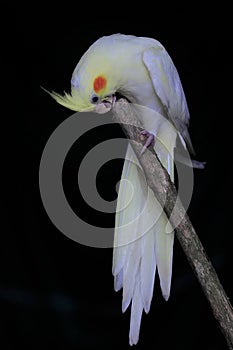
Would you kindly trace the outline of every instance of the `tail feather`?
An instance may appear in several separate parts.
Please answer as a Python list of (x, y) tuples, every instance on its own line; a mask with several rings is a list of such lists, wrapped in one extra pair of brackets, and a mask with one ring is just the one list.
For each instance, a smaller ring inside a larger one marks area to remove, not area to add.
[[(115, 278), (115, 291), (123, 287), (122, 311), (124, 312), (131, 303), (131, 312), (129, 338), (130, 345), (137, 344), (139, 336), (141, 319), (143, 310), (148, 314), (152, 300), (155, 275), (157, 267), (161, 289), (165, 300), (169, 299), (172, 273), (172, 265), (174, 234), (166, 216), (151, 189), (148, 189), (147, 185), (138, 167), (136, 157), (130, 145), (127, 151), (127, 157), (130, 161), (126, 160), (123, 169), (122, 178), (128, 179), (131, 183), (134, 190), (133, 196), (128, 187), (121, 181), (118, 197), (118, 208), (125, 207), (122, 211), (118, 210), (116, 214), (116, 221), (113, 258), (113, 274)], [(174, 175), (173, 152), (176, 135), (171, 133), (169, 136), (163, 129), (160, 139), (165, 140), (168, 149), (157, 140), (155, 144), (155, 150), (159, 157), (163, 165), (168, 171), (172, 180), (174, 180)]]
[(120, 290), (123, 286), (123, 267), (119, 272), (119, 273), (115, 275), (114, 282), (114, 289), (116, 292)]
[(137, 276), (138, 270), (140, 263), (140, 256), (142, 255), (140, 249), (141, 249), (139, 240), (130, 244), (130, 251), (128, 256), (127, 254), (127, 260), (125, 268), (124, 266), (123, 279), (123, 286), (124, 286), (123, 290), (122, 311), (125, 312), (125, 311), (128, 307), (132, 299), (134, 293), (135, 283)]
[[(122, 178), (125, 181), (121, 181), (118, 194), (117, 209), (115, 224), (114, 244), (113, 259), (113, 275), (116, 276), (123, 269), (126, 264), (126, 258), (129, 253), (127, 249), (134, 249), (127, 245), (134, 241), (137, 237), (137, 225), (134, 226), (135, 218), (140, 211), (140, 206), (138, 205), (136, 200), (130, 201), (131, 198), (134, 198), (135, 193), (133, 193), (134, 188), (140, 189), (141, 189), (140, 183), (140, 179), (138, 178), (137, 167), (138, 161), (130, 145), (129, 144), (127, 151), (122, 174)], [(137, 191), (137, 198), (139, 202), (141, 193), (141, 192)], [(133, 177), (133, 187), (126, 181), (130, 181)]]
[(143, 307), (146, 313), (150, 312), (149, 311), (153, 295), (154, 282), (156, 269), (156, 256), (155, 252), (154, 233), (152, 229), (150, 232), (145, 235), (147, 236), (142, 238), (144, 241), (144, 245), (143, 254), (141, 258), (140, 272), (141, 288), (142, 299), (143, 303)]
[(141, 292), (140, 277), (140, 271), (139, 273), (140, 268), (140, 264), (139, 264), (137, 272), (137, 277), (135, 283), (134, 294), (133, 294), (131, 310), (130, 326), (129, 339), (129, 343), (131, 346), (137, 344), (139, 337), (140, 327), (142, 315), (143, 308)]
[(172, 266), (173, 250), (174, 234), (171, 230), (170, 233), (166, 233), (165, 230), (167, 224), (167, 220), (163, 215), (159, 221), (157, 227), (157, 231), (155, 235), (155, 251), (158, 271), (162, 293), (165, 300), (167, 301), (170, 295), (170, 291), (172, 274)]
[[(167, 301), (169, 299), (170, 293), (172, 273), (173, 247), (174, 241), (174, 233), (166, 215), (161, 215), (157, 223), (155, 238), (155, 247), (157, 263), (157, 267), (160, 281), (160, 285), (164, 299)], [(159, 157), (161, 162), (168, 172), (172, 181), (174, 181), (174, 168), (173, 151), (168, 152), (166, 148), (158, 141), (155, 146), (155, 149)], [(164, 131), (162, 128), (161, 133), (166, 133), (166, 135), (161, 135), (163, 140), (170, 150), (173, 150), (175, 145), (175, 135), (167, 140), (169, 134), (166, 129)], [(160, 207), (160, 205), (155, 197), (155, 202), (157, 202), (157, 206)]]

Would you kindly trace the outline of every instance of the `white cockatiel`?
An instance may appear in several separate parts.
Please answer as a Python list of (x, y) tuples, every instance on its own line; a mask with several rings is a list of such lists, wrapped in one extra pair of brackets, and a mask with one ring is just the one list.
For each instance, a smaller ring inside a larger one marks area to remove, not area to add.
[[(189, 150), (193, 150), (187, 129), (189, 122), (189, 113), (185, 97), (177, 71), (169, 55), (160, 42), (150, 38), (139, 37), (117, 34), (103, 37), (96, 41), (87, 51), (80, 60), (73, 73), (71, 81), (71, 94), (66, 93), (62, 96), (56, 93), (51, 93), (57, 102), (74, 111), (94, 111), (98, 113), (105, 113), (111, 109), (116, 99), (117, 93), (125, 97), (132, 103), (145, 129), (144, 133), (148, 140), (147, 145), (153, 142), (155, 151), (174, 182), (174, 166), (173, 155), (178, 135), (183, 145), (187, 145)], [(155, 273), (157, 268), (163, 297), (168, 300), (170, 293), (174, 234), (166, 216), (151, 190), (147, 186), (135, 155), (129, 144), (121, 178), (131, 182), (132, 188), (122, 181), (119, 189), (116, 219), (113, 259), (113, 273), (115, 280), (115, 290), (123, 289), (123, 295), (122, 310), (125, 311), (131, 302), (131, 314), (129, 340), (131, 346), (138, 342), (142, 314), (143, 308), (147, 314), (150, 308), (153, 293)]]

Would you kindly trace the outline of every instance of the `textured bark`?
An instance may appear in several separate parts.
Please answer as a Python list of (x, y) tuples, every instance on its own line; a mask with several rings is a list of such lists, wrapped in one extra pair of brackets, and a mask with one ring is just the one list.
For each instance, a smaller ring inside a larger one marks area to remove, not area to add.
[(185, 253), (192, 268), (195, 273), (210, 304), (214, 316), (218, 322), (228, 344), (229, 349), (233, 349), (233, 310), (224, 290), (214, 269), (196, 233), (184, 208), (180, 200), (177, 196), (177, 192), (175, 186), (172, 182), (166, 170), (162, 165), (152, 147), (141, 155), (141, 151), (143, 142), (139, 132), (143, 129), (138, 119), (133, 114), (130, 105), (125, 99), (121, 99), (115, 105), (113, 109), (114, 121), (120, 123), (128, 139), (129, 139), (143, 169), (148, 183), (167, 215), (173, 228), (175, 228), (176, 235)]

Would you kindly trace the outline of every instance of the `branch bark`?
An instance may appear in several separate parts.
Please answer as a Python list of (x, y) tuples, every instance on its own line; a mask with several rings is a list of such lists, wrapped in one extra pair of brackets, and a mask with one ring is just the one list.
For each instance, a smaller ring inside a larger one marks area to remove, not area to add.
[(113, 115), (116, 122), (120, 123), (127, 137), (130, 141), (134, 150), (143, 169), (148, 183), (167, 215), (173, 228), (175, 228), (176, 235), (183, 249), (192, 268), (198, 279), (211, 307), (214, 316), (218, 322), (228, 344), (229, 349), (233, 349), (233, 309), (216, 273), (214, 268), (205, 252), (203, 247), (180, 200), (177, 196), (177, 192), (174, 184), (171, 180), (166, 170), (162, 165), (152, 147), (142, 155), (140, 155), (142, 144), (139, 133), (142, 127), (138, 119), (134, 116), (130, 105), (125, 99), (121, 99), (115, 105), (113, 109)]

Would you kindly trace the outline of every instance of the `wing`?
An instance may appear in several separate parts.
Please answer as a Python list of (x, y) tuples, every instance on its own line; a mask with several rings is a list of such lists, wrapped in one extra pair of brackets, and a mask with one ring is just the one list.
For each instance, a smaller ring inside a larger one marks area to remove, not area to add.
[(185, 140), (190, 151), (194, 154), (193, 148), (187, 128), (188, 128), (190, 116), (185, 96), (178, 73), (170, 57), (165, 49), (161, 46), (156, 46), (148, 49), (143, 52), (143, 61), (148, 72), (156, 94), (159, 98), (163, 106), (169, 120), (171, 121), (178, 131), (181, 137), (181, 141)]

